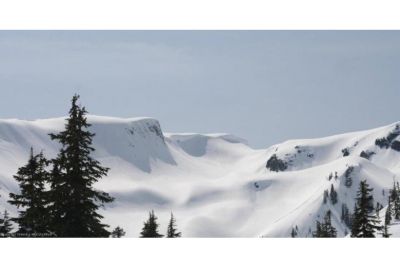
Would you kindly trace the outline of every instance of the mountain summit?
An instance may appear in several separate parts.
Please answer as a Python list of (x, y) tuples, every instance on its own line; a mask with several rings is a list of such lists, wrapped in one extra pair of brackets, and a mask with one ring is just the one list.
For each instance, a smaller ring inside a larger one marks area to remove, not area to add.
[[(227, 134), (163, 133), (159, 121), (149, 118), (126, 119), (96, 116), (87, 116), (92, 130), (96, 134), (93, 144), (96, 149), (94, 157), (110, 170), (109, 175), (96, 184), (97, 188), (108, 192), (117, 199), (102, 212), (105, 217), (105, 222), (111, 225), (120, 225), (126, 230), (127, 236), (137, 237), (149, 210), (155, 210), (160, 218), (161, 232), (165, 232), (172, 209), (178, 221), (184, 237), (290, 237), (294, 230), (299, 237), (311, 237), (316, 220), (321, 220), (327, 211), (331, 210), (332, 225), (336, 228), (339, 237), (347, 235), (350, 231), (343, 213), (347, 209), (352, 213), (359, 182), (366, 179), (373, 189), (374, 205), (383, 205), (379, 215), (383, 217), (388, 195), (394, 181), (398, 181), (400, 173), (400, 122), (372, 130), (337, 135), (318, 139), (292, 140), (263, 149), (253, 149), (241, 138)], [(17, 170), (28, 159), (31, 146), (36, 152), (41, 151), (48, 157), (54, 157), (59, 149), (58, 144), (50, 140), (47, 134), (61, 132), (66, 118), (57, 118), (33, 121), (13, 120), (0, 120), (0, 209), (7, 209), (13, 216), (17, 211), (7, 203), (9, 193), (18, 191), (18, 186), (13, 177)], [(389, 229), (394, 236), (400, 236), (400, 230), (395, 224)], [(336, 201), (327, 198), (325, 191), (336, 191)]]

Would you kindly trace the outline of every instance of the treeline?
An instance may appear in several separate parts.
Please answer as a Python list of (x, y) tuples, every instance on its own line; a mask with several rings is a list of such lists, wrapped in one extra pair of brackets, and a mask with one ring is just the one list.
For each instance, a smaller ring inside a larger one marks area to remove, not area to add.
[[(351, 229), (351, 238), (372, 238), (377, 237), (377, 235), (387, 238), (391, 236), (389, 232), (389, 225), (393, 219), (400, 220), (400, 188), (399, 183), (394, 183), (393, 187), (390, 191), (388, 198), (388, 206), (386, 210), (383, 225), (380, 219), (379, 212), (384, 207), (378, 202), (374, 210), (372, 190), (373, 191), (365, 180), (360, 182), (353, 214), (351, 214), (345, 204), (342, 205), (342, 210), (341, 221), (345, 223), (345, 225)], [(329, 209), (325, 215), (322, 222), (316, 220), (316, 229), (313, 233), (313, 237), (324, 238), (328, 238), (337, 237), (337, 231), (331, 221), (331, 212)], [(336, 204), (336, 200), (337, 194), (333, 194), (333, 201), (332, 198), (332, 194), (333, 190), (332, 189), (330, 194), (332, 205)], [(328, 196), (328, 192), (325, 190), (324, 197), (324, 203), (326, 203)]]
[[(157, 218), (154, 213), (154, 211), (150, 211), (152, 212), (149, 212), (149, 216), (148, 220), (144, 222), (144, 225), (140, 234), (140, 238), (160, 238), (164, 237), (164, 235), (160, 234), (159, 231), (159, 225), (157, 222)], [(177, 238), (181, 237), (181, 232), (178, 232), (177, 228), (176, 227), (176, 220), (172, 212), (171, 215), (167, 229), (167, 232), (165, 236), (166, 238)], [(116, 238), (120, 238), (124, 236), (125, 236), (125, 232), (121, 227), (117, 226), (111, 233), (111, 237)]]
[[(19, 193), (10, 193), (9, 203), (16, 206), (18, 210), (18, 217), (11, 218), (6, 210), (0, 220), (0, 236), (31, 237), (121, 237), (125, 235), (124, 230), (118, 226), (111, 232), (106, 229), (110, 227), (102, 222), (103, 216), (97, 212), (104, 204), (112, 202), (114, 198), (107, 193), (93, 188), (94, 184), (107, 175), (109, 168), (104, 167), (90, 155), (95, 151), (92, 145), (92, 140), (95, 135), (87, 129), (91, 126), (87, 121), (87, 110), (77, 104), (79, 96), (75, 95), (72, 99), (72, 105), (69, 111), (69, 116), (66, 120), (65, 129), (59, 133), (49, 135), (51, 139), (59, 143), (61, 147), (55, 159), (47, 159), (42, 152), (35, 154), (32, 148), (28, 162), (20, 168), (14, 177), (18, 183), (20, 188)], [(145, 223), (142, 233), (142, 237), (161, 237), (156, 235), (158, 226), (154, 212), (150, 212), (150, 219)], [(175, 225), (175, 219), (172, 214), (168, 230), (167, 237), (180, 237), (181, 233), (177, 232)], [(12, 233), (12, 221), (19, 227)]]
[[(157, 218), (154, 213), (154, 211), (149, 212), (149, 216), (148, 220), (144, 222), (144, 225), (140, 235), (141, 238), (160, 238), (165, 236), (161, 234), (160, 234), (158, 229), (159, 225), (157, 222)], [(172, 213), (171, 214), (169, 224), (168, 224), (166, 237), (169, 238), (176, 238), (181, 237), (181, 232), (179, 232), (176, 228), (176, 221)]]

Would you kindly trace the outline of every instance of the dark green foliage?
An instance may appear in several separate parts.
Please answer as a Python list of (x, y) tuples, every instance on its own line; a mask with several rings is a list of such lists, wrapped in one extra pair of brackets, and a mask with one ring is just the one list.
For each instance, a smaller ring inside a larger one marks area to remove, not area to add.
[(49, 194), (45, 189), (46, 184), (49, 179), (49, 173), (46, 169), (49, 163), (42, 152), (36, 155), (33, 154), (33, 149), (31, 149), (30, 157), (27, 164), (19, 169), (17, 173), (14, 177), (19, 184), (20, 190), (19, 194), (10, 193), (10, 199), (8, 202), (18, 208), (22, 208), (18, 217), (11, 219), (20, 225), (17, 233), (21, 233), (29, 235), (38, 234), (47, 234), (51, 232), (50, 221), (49, 222), (50, 215), (48, 207), (49, 199)]
[(392, 143), (400, 134), (400, 132), (398, 131), (394, 131), (390, 133), (389, 134), (386, 138), (389, 143)]
[(269, 160), (268, 159), (266, 167), (272, 171), (279, 172), (279, 171), (283, 171), (287, 169), (287, 163), (284, 161), (278, 158), (276, 154), (273, 154)]
[(7, 237), (10, 233), (12, 231), (12, 227), (11, 220), (7, 211), (8, 210), (5, 210), (3, 216), (4, 217), (0, 219), (0, 237)]
[(352, 174), (354, 170), (354, 166), (350, 166), (346, 169), (345, 174), (345, 186), (349, 188), (351, 187), (353, 182), (352, 179)]
[(344, 157), (346, 157), (350, 155), (350, 152), (348, 148), (346, 148), (342, 149), (343, 158)]
[(360, 157), (370, 160), (368, 159), (372, 158), (370, 157), (376, 153), (372, 151), (363, 151), (360, 153)]
[(323, 204), (326, 204), (329, 196), (329, 191), (328, 190), (324, 190), (323, 199)]
[(390, 199), (389, 197), (388, 205), (387, 209), (385, 213), (385, 224), (390, 224), (392, 220), (392, 204), (390, 200)]
[(316, 221), (316, 229), (313, 233), (313, 237), (325, 237), (324, 234), (323, 230), (322, 229), (322, 224), (318, 221)]
[(361, 181), (359, 187), (357, 194), (356, 203), (354, 212), (354, 216), (352, 226), (352, 231), (351, 236), (358, 238), (371, 238), (375, 237), (375, 232), (382, 230), (379, 219), (375, 214), (370, 212), (371, 201), (373, 201), (372, 193), (373, 189), (369, 187), (366, 181)]
[(349, 228), (353, 227), (352, 226), (352, 215), (351, 215), (349, 210), (346, 204), (344, 203), (342, 204), (341, 217), (341, 221)]
[(298, 236), (297, 225), (296, 228), (292, 228), (291, 232), (291, 236), (292, 238), (296, 238)]
[(157, 218), (154, 213), (154, 211), (151, 211), (149, 214), (149, 218), (144, 224), (141, 234), (140, 238), (160, 238), (164, 236), (160, 234), (159, 235), (158, 229), (159, 225), (157, 222)]
[(313, 235), (314, 237), (323, 238), (333, 238), (337, 236), (337, 232), (335, 228), (332, 226), (331, 219), (331, 212), (332, 211), (328, 210), (324, 217), (324, 219), (322, 223), (318, 221), (316, 221), (316, 230)]
[(72, 106), (69, 112), (69, 117), (66, 121), (65, 130), (57, 134), (50, 134), (51, 139), (58, 141), (61, 145), (61, 149), (56, 159), (53, 160), (53, 169), (51, 177), (51, 199), (52, 225), (57, 236), (62, 237), (107, 237), (111, 234), (105, 229), (107, 225), (101, 223), (102, 216), (96, 211), (106, 203), (112, 202), (113, 198), (107, 193), (93, 189), (93, 186), (98, 180), (107, 175), (108, 169), (101, 166), (100, 163), (92, 158), (91, 153), (95, 150), (92, 146), (92, 139), (95, 135), (87, 130), (91, 126), (87, 121), (86, 115), (87, 113), (85, 107), (80, 107), (77, 103), (79, 96), (75, 95), (72, 100)]
[(385, 149), (389, 148), (390, 144), (386, 138), (384, 137), (385, 138), (380, 138), (375, 140), (375, 145), (376, 145), (381, 148), (387, 148)]
[(111, 236), (114, 238), (120, 238), (124, 236), (125, 236), (126, 233), (125, 232), (121, 227), (118, 226), (112, 231)]
[(382, 235), (384, 238), (388, 238), (392, 235), (388, 233), (389, 224), (391, 223), (392, 219), (392, 207), (390, 197), (389, 197), (388, 201), (388, 205), (387, 209), (385, 213), (385, 218), (383, 230)]
[(395, 150), (398, 151), (400, 151), (400, 142), (396, 140), (395, 142), (395, 140), (400, 134), (399, 128), (397, 124), (395, 130), (389, 133), (387, 137), (380, 138), (375, 140), (375, 145), (380, 146), (378, 147), (387, 149), (390, 147)]
[(396, 151), (400, 152), (400, 141), (396, 141), (398, 140), (394, 141), (391, 145), (391, 148)]
[(171, 217), (168, 226), (168, 228), (166, 237), (169, 238), (177, 238), (181, 237), (181, 232), (178, 232), (176, 228), (176, 221), (172, 213), (171, 212)]
[(382, 233), (382, 237), (387, 238), (388, 238), (392, 235), (389, 233), (389, 229), (388, 224), (385, 223), (383, 227)]
[(338, 201), (338, 197), (337, 193), (334, 188), (333, 184), (331, 185), (330, 194), (330, 199), (332, 204), (335, 205)]
[(396, 220), (399, 220), (400, 218), (400, 187), (398, 181), (396, 184), (394, 181), (392, 190), (390, 192), (389, 201), (390, 199), (391, 207), (391, 212), (393, 216)]

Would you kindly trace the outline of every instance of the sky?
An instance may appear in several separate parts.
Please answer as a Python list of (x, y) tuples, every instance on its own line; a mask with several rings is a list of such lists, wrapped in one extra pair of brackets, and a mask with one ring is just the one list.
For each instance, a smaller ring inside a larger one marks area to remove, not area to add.
[(400, 31), (0, 31), (0, 118), (36, 119), (65, 116), (69, 108), (71, 96), (75, 93), (81, 94), (81, 102), (91, 114), (121, 117), (152, 117), (159, 120), (164, 132), (230, 133), (246, 139), (252, 147), (262, 148), (291, 139), (315, 138), (352, 131), (369, 129), (389, 124), (400, 120)]

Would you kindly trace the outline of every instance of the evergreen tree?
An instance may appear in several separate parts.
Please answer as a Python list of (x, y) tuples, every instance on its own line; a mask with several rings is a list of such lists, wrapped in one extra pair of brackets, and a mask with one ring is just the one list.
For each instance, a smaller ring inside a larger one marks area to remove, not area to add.
[(326, 230), (327, 236), (328, 237), (332, 238), (337, 237), (337, 232), (336, 228), (334, 228), (331, 222), (331, 212), (332, 211), (328, 210), (324, 218), (324, 226)]
[(380, 222), (378, 217), (370, 211), (370, 203), (373, 198), (371, 192), (373, 191), (372, 187), (371, 189), (365, 180), (360, 182), (359, 189), (357, 193), (356, 204), (354, 212), (354, 217), (352, 225), (352, 232), (350, 236), (360, 238), (371, 238), (375, 237), (375, 232), (383, 229), (379, 226)]
[(168, 225), (167, 236), (165, 237), (170, 238), (177, 238), (181, 237), (181, 232), (177, 232), (176, 225), (176, 221), (172, 213), (171, 212), (171, 216), (170, 221)]
[(118, 226), (112, 231), (111, 236), (114, 238), (120, 238), (124, 236), (125, 236), (126, 233), (125, 232), (121, 227)]
[(109, 169), (101, 166), (99, 162), (92, 158), (91, 153), (95, 150), (92, 146), (92, 138), (96, 135), (87, 130), (91, 126), (87, 121), (86, 114), (88, 113), (84, 107), (80, 107), (77, 103), (79, 96), (75, 95), (72, 100), (72, 106), (69, 112), (69, 117), (66, 121), (65, 130), (57, 134), (50, 134), (51, 139), (58, 141), (61, 145), (61, 149), (56, 159), (53, 160), (53, 169), (51, 177), (51, 197), (52, 203), (51, 207), (54, 230), (57, 236), (62, 237), (107, 237), (111, 234), (106, 229), (107, 225), (101, 223), (102, 216), (96, 211), (106, 203), (112, 202), (113, 198), (107, 193), (93, 189), (93, 186), (98, 180), (107, 175)]
[(145, 223), (144, 221), (144, 226), (141, 233), (141, 238), (160, 238), (164, 236), (160, 234), (159, 235), (158, 228), (159, 226), (157, 222), (157, 218), (154, 213), (154, 211), (151, 211), (149, 214), (149, 218)]
[(386, 224), (390, 224), (392, 220), (392, 204), (389, 196), (388, 205), (388, 206), (385, 213), (385, 222)]
[(385, 214), (385, 218), (383, 230), (382, 235), (384, 238), (388, 238), (392, 235), (388, 233), (389, 224), (391, 223), (392, 219), (392, 207), (391, 198), (389, 195), (388, 200), (388, 205)]
[(383, 228), (382, 237), (387, 238), (389, 238), (391, 235), (388, 230), (388, 225), (385, 223)]
[(292, 228), (291, 235), (292, 239), (293, 238), (297, 237), (298, 234), (295, 228)]
[(350, 176), (346, 176), (345, 179), (345, 186), (349, 188), (352, 186), (352, 177)]
[(381, 202), (377, 202), (375, 209), (378, 216), (379, 218), (379, 212), (384, 208), (382, 204), (379, 203)]
[(46, 169), (49, 163), (49, 162), (44, 156), (42, 152), (36, 155), (33, 154), (33, 149), (31, 149), (30, 157), (27, 164), (19, 169), (17, 173), (14, 177), (19, 184), (20, 190), (19, 194), (10, 193), (10, 199), (8, 202), (18, 208), (22, 208), (17, 218), (11, 219), (17, 223), (18, 223), (19, 227), (18, 233), (33, 235), (36, 234), (45, 234), (50, 232), (48, 201), (48, 193), (45, 189), (46, 184), (49, 179), (49, 174)]
[(0, 221), (0, 237), (7, 237), (7, 235), (9, 235), (12, 229), (11, 220), (7, 211), (5, 209), (2, 220), (1, 218)]
[(329, 196), (329, 191), (328, 190), (324, 190), (323, 197), (323, 204), (326, 204)]
[[(389, 223), (390, 225), (391, 220), (391, 216), (389, 207), (388, 207), (385, 214), (385, 219), (382, 235), (384, 238), (388, 238), (392, 235), (390, 233), (389, 235), (388, 228)], [(390, 206), (390, 203), (389, 204)]]
[(333, 238), (337, 236), (337, 230), (332, 226), (331, 219), (331, 212), (332, 211), (328, 210), (324, 217), (324, 219), (322, 223), (318, 221), (316, 221), (316, 231), (315, 231), (313, 236), (315, 237), (322, 238)]
[(344, 203), (343, 202), (341, 209), (341, 222), (344, 222), (345, 220), (346, 214), (348, 214), (348, 209), (346, 204)]
[(330, 199), (332, 204), (335, 205), (338, 201), (337, 197), (337, 193), (334, 188), (333, 183), (331, 186), (330, 195)]
[(395, 183), (394, 181), (393, 185), (393, 189), (390, 192), (390, 199), (392, 203), (392, 209), (393, 217), (397, 220), (399, 220), (400, 218), (400, 192), (399, 183)]
[(354, 166), (350, 166), (346, 169), (345, 174), (345, 185), (348, 189), (349, 188), (351, 187), (353, 183), (352, 178), (352, 174), (354, 170)]
[(324, 235), (326, 234), (323, 232), (321, 223), (317, 220), (316, 223), (316, 230), (313, 234), (313, 237), (325, 237)]
[(352, 220), (350, 212), (346, 204), (344, 203), (342, 204), (341, 217), (341, 221), (344, 222), (347, 227), (351, 228), (352, 222)]

